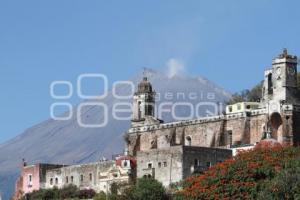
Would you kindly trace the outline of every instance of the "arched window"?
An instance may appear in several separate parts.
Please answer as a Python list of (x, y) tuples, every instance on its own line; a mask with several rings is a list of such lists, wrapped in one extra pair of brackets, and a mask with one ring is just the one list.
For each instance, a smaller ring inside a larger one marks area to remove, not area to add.
[(66, 178), (66, 183), (69, 183), (69, 179), (67, 175)]
[(141, 101), (139, 101), (138, 104), (138, 119), (140, 119), (142, 114), (141, 107)]
[(149, 178), (149, 180), (152, 176), (150, 174), (146, 174), (142, 177), (145, 178)]
[(123, 167), (127, 167), (128, 165), (128, 161), (126, 160), (124, 160), (123, 165)]
[(206, 165), (207, 167), (211, 167), (211, 162), (207, 162)]
[(83, 181), (84, 178), (83, 175), (80, 175), (80, 181)]
[(271, 130), (272, 131), (271, 136), (272, 138), (277, 140), (279, 135), (283, 134), (282, 133), (282, 129), (281, 129), (283, 121), (282, 120), (281, 115), (277, 112), (273, 113), (272, 113), (270, 117), (270, 122), (269, 122)]
[(71, 183), (73, 183), (74, 179), (72, 175), (71, 178)]
[(92, 181), (92, 173), (90, 173), (89, 176), (89, 180)]
[(232, 132), (233, 131), (229, 130), (227, 132), (227, 145), (232, 145), (233, 143), (232, 136)]
[(57, 186), (58, 182), (58, 178), (55, 178), (55, 183)]
[(186, 139), (186, 141), (185, 145), (187, 146), (191, 146), (192, 141), (190, 136), (187, 136)]
[(53, 178), (50, 178), (50, 185), (53, 185)]
[(269, 73), (268, 76), (268, 94), (273, 94), (273, 86), (272, 77), (272, 73)]
[(198, 159), (195, 159), (194, 162), (194, 166), (198, 166)]

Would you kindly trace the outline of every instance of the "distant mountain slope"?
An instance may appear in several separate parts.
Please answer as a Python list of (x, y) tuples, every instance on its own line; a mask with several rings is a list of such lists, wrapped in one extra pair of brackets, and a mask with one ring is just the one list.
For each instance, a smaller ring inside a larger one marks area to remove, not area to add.
[[(23, 133), (11, 140), (1, 145), (0, 146), (0, 193), (5, 200), (11, 195), (14, 189), (14, 183), (18, 173), (21, 159), (24, 158), (30, 163), (43, 162), (68, 164), (93, 161), (97, 160), (103, 156), (110, 158), (112, 154), (122, 152), (124, 147), (123, 138), (123, 134), (130, 126), (130, 121), (120, 121), (116, 120), (110, 115), (108, 119), (108, 126), (101, 128), (83, 128), (78, 125), (76, 115), (76, 109), (74, 109), (75, 114), (71, 120), (65, 121), (57, 121), (50, 119), (28, 129)], [(194, 105), (201, 101), (207, 101), (207, 93), (215, 93), (215, 99), (208, 101), (221, 102), (227, 101), (231, 95), (223, 89), (211, 82), (201, 77), (192, 78), (187, 76), (183, 77), (177, 76), (169, 77), (162, 73), (149, 69), (147, 69), (146, 74), (159, 96), (158, 103), (165, 101), (172, 102), (180, 102), (187, 101)], [(104, 115), (102, 110), (96, 106), (90, 106), (85, 108), (82, 117), (83, 121), (87, 123), (91, 123), (99, 121)], [(131, 102), (131, 99), (125, 100), (119, 100), (114, 98), (110, 92), (108, 97), (100, 102), (107, 104), (110, 110), (114, 104), (118, 102)], [(182, 107), (177, 107), (175, 113), (179, 116), (188, 116), (187, 110)], [(131, 89), (127, 86), (118, 89), (118, 94), (127, 94)], [(131, 80), (136, 84), (142, 79), (143, 73), (140, 73)], [(164, 121), (171, 121), (174, 119), (169, 115), (163, 115)], [(192, 93), (198, 97), (192, 99), (187, 96)], [(200, 114), (205, 115), (204, 108)], [(174, 95), (170, 99), (170, 94)]]

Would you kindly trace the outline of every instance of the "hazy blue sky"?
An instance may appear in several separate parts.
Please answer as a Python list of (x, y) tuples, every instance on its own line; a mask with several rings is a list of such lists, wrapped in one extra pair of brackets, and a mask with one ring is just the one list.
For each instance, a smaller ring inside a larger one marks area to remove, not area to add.
[(169, 0), (138, 0), (134, 1), (128, 0), (21, 0), (0, 0), (0, 89), (1, 93), (0, 138), (0, 143), (20, 133), (25, 129), (49, 117), (49, 107), (53, 100), (49, 94), (49, 85), (54, 80), (69, 80), (75, 83), (77, 76), (82, 73), (102, 73), (107, 74), (111, 82), (115, 80), (125, 80), (138, 72), (141, 67), (146, 67), (163, 70), (170, 59), (177, 60), (183, 63), (188, 74), (201, 75), (213, 81), (232, 92), (251, 87), (261, 80), (263, 71), (271, 63), (271, 59), (279, 53), (283, 47), (287, 47), (291, 53), (300, 55), (299, 39), (300, 35), (300, 5), (299, 1), (261, 0), (242, 1), (238, 0), (233, 1)]

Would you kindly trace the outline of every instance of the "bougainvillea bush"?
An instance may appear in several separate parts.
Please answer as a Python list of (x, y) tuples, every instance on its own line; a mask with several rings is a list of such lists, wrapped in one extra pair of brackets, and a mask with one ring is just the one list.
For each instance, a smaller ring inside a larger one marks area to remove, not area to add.
[[(249, 151), (239, 153), (236, 157), (227, 160), (212, 167), (202, 175), (194, 176), (187, 178), (184, 183), (183, 189), (178, 194), (184, 199), (267, 199), (293, 199), (293, 197), (300, 196), (297, 194), (290, 194), (288, 198), (288, 193), (296, 193), (300, 192), (299, 175), (294, 180), (290, 174), (295, 171), (300, 172), (300, 148), (296, 147), (283, 147), (279, 145), (264, 145)], [(290, 187), (288, 183), (283, 182), (281, 177), (294, 181), (292, 186)]]

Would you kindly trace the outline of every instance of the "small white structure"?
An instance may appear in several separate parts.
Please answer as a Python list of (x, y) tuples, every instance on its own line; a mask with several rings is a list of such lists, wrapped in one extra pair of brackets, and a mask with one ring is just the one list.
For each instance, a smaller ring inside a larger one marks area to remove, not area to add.
[(239, 152), (251, 150), (256, 146), (254, 145), (249, 145), (245, 146), (233, 148), (229, 148), (232, 150), (232, 155), (233, 157), (237, 155)]
[(251, 112), (249, 111), (257, 109), (259, 108), (261, 104), (257, 102), (240, 102), (238, 103), (226, 106), (226, 114), (230, 114), (244, 112)]

